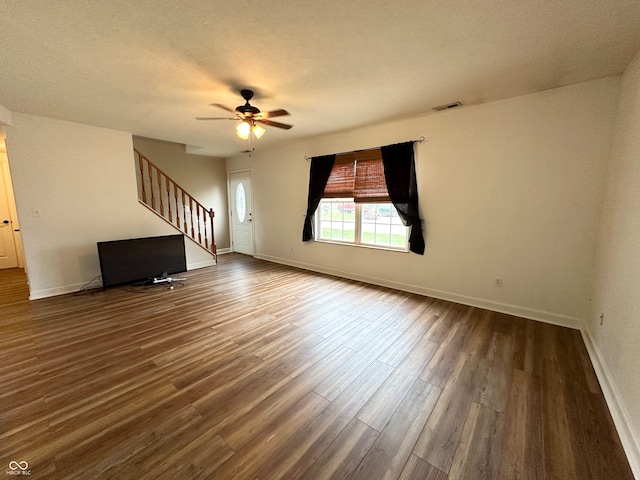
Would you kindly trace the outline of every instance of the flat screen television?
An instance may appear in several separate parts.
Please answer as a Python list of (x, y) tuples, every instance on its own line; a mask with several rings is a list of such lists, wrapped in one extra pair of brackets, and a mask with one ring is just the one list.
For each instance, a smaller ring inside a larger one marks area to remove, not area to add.
[(97, 243), (103, 287), (107, 287), (150, 279), (161, 276), (186, 271), (185, 241), (182, 234), (101, 242)]

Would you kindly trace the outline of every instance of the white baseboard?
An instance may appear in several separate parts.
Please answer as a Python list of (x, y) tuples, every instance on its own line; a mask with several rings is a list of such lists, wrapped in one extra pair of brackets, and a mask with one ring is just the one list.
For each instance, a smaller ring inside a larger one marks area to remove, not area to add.
[[(86, 282), (81, 283), (66, 285), (48, 289), (44, 289), (30, 292), (29, 300), (34, 300), (72, 293), (79, 291), (83, 287), (88, 283)], [(200, 262), (190, 263), (186, 266), (188, 271), (216, 265), (215, 261), (213, 259)], [(100, 285), (96, 283), (96, 287), (100, 287)]]
[(640, 479), (640, 441), (629, 427), (629, 417), (626, 409), (621, 401), (615, 385), (611, 380), (611, 376), (606, 363), (592, 339), (590, 332), (585, 327), (581, 331), (584, 342), (611, 414), (623, 447), (628, 459), (635, 478)]
[(575, 329), (581, 329), (583, 322), (580, 318), (509, 304), (502, 303), (484, 299), (462, 295), (455, 293), (400, 282), (390, 281), (386, 279), (326, 268), (319, 265), (298, 262), (283, 258), (266, 255), (256, 254), (255, 257), (264, 260), (348, 279), (359, 281), (444, 300), (489, 310)]
[(72, 293), (79, 291), (81, 288), (87, 284), (87, 282), (61, 286), (53, 288), (45, 289), (34, 291), (30, 291), (29, 300), (36, 300), (65, 294)]
[(212, 266), (217, 264), (213, 258), (210, 260), (200, 262), (196, 262), (187, 264), (187, 270), (189, 271), (193, 270), (207, 267)]
[(232, 253), (232, 252), (231, 248), (225, 248), (217, 250), (217, 254), (220, 255), (229, 254), (227, 253)]

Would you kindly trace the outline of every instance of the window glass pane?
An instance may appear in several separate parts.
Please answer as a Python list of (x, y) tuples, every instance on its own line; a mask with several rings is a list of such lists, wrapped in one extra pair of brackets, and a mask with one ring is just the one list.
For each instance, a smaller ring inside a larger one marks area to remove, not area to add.
[(344, 226), (343, 235), (343, 240), (352, 242), (355, 241), (355, 222), (345, 222)]
[(402, 248), (406, 247), (407, 241), (407, 228), (403, 225), (399, 226), (391, 226), (391, 246), (395, 247)]
[(377, 216), (377, 206), (374, 204), (364, 204), (362, 205), (363, 213), (363, 222), (366, 222), (375, 221), (375, 220)]
[(321, 203), (319, 210), (320, 210), (321, 216), (322, 217), (320, 217), (322, 221), (330, 220), (331, 218), (331, 205), (325, 203)]
[(342, 221), (342, 217), (343, 205), (342, 203), (332, 203), (331, 206), (332, 210), (331, 219), (334, 221)]
[(331, 222), (329, 221), (322, 221), (321, 223), (320, 234), (320, 238), (325, 239), (331, 239)]
[(239, 183), (236, 190), (236, 211), (239, 223), (243, 223), (246, 215), (246, 200), (245, 191), (242, 183)]
[(387, 230), (381, 231), (383, 230), (380, 230), (376, 232), (375, 240), (375, 244), (378, 245), (382, 245), (386, 246), (390, 245), (390, 235), (388, 231)]
[(355, 203), (351, 202), (346, 202), (342, 204), (342, 210), (344, 214), (344, 220), (346, 221), (355, 222)]
[(365, 244), (374, 244), (375, 232), (375, 223), (368, 222), (366, 223), (363, 222), (361, 226), (361, 242)]
[(343, 238), (343, 227), (342, 223), (332, 223), (331, 239), (336, 240), (342, 240)]
[(377, 224), (390, 224), (392, 216), (392, 210), (395, 214), (395, 209), (392, 204), (376, 204), (377, 212)]

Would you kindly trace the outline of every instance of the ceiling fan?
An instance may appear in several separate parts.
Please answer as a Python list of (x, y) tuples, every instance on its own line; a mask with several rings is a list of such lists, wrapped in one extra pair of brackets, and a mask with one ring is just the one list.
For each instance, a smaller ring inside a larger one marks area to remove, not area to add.
[(248, 89), (243, 89), (240, 92), (246, 103), (237, 107), (233, 110), (223, 105), (214, 103), (210, 105), (223, 109), (228, 112), (235, 114), (235, 117), (196, 117), (197, 120), (241, 120), (236, 129), (237, 135), (241, 138), (246, 140), (250, 137), (251, 133), (258, 139), (264, 134), (265, 130), (261, 125), (270, 126), (283, 129), (291, 129), (292, 125), (282, 123), (269, 120), (270, 118), (289, 115), (287, 111), (283, 109), (274, 110), (269, 112), (261, 112), (257, 107), (250, 105), (249, 101), (253, 98), (254, 92)]

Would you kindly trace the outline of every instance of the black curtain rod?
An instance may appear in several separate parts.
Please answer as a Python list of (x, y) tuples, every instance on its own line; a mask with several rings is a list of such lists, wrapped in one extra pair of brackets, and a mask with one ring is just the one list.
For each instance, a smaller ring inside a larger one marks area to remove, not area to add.
[[(376, 147), (373, 147), (365, 149), (356, 150), (345, 152), (336, 153), (335, 156), (340, 155), (357, 152), (368, 151), (378, 149), (382, 147), (380, 146)], [(422, 136), (419, 139), (415, 140), (410, 140), (407, 142), (420, 143), (425, 142), (425, 138), (426, 137)], [(305, 156), (304, 159), (308, 161), (312, 159), (314, 157), (309, 156)], [(398, 143), (402, 143), (404, 142), (400, 142)]]

